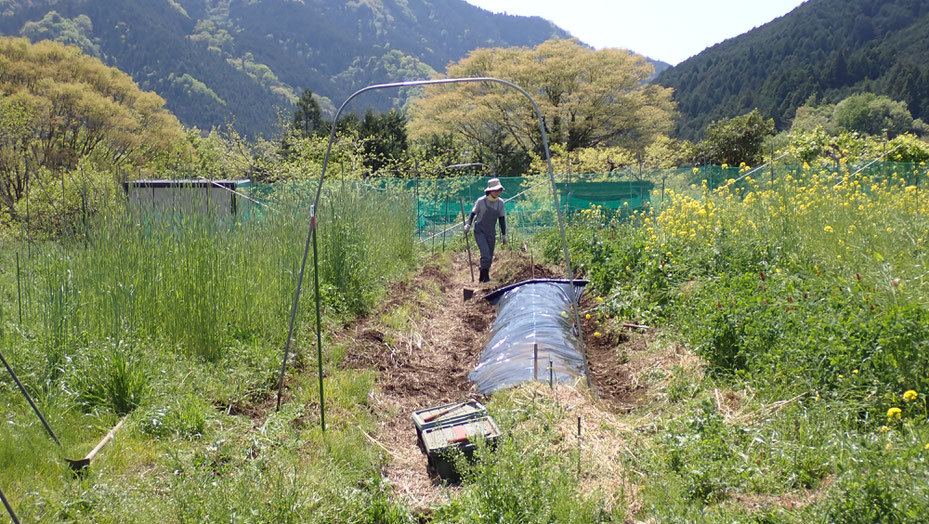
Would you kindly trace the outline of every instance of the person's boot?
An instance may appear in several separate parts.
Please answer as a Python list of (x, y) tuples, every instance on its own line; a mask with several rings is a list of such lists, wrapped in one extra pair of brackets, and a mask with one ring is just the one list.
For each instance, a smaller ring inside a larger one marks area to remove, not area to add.
[(489, 282), (489, 269), (482, 269), (484, 268), (480, 269), (479, 282), (483, 283), (485, 282)]

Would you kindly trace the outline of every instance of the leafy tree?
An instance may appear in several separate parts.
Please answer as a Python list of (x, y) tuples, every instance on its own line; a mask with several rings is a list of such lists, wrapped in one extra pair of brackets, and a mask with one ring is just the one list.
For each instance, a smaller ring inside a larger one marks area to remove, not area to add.
[[(563, 145), (569, 151), (579, 148), (620, 145), (640, 152), (657, 137), (670, 131), (674, 107), (669, 89), (644, 83), (654, 69), (642, 57), (619, 49), (592, 50), (573, 40), (550, 40), (534, 48), (488, 48), (476, 50), (460, 61), (448, 67), (447, 77), (495, 77), (511, 81), (531, 94), (541, 109), (549, 141)], [(468, 83), (427, 88), (421, 99), (415, 100), (411, 112), (411, 136), (415, 139), (425, 139), (432, 135), (452, 134), (478, 155), (494, 158), (501, 154), (541, 155), (543, 148), (537, 117), (528, 101), (518, 92), (495, 83)]]
[(811, 130), (800, 129), (794, 130), (789, 134), (789, 142), (790, 151), (795, 155), (795, 159), (790, 159), (804, 163), (813, 163), (818, 159), (827, 156), (831, 158), (835, 157), (836, 141), (832, 139), (823, 126), (820, 125)]
[[(618, 146), (606, 147), (578, 148), (568, 152), (563, 144), (554, 144), (551, 149), (553, 168), (557, 173), (572, 173), (581, 174), (604, 173), (612, 172), (635, 164), (636, 160), (635, 155), (627, 149)], [(547, 171), (547, 163), (544, 157), (534, 155), (532, 166), (533, 171), (543, 173)]]
[(775, 132), (775, 125), (773, 119), (765, 119), (756, 107), (752, 112), (736, 117), (713, 122), (706, 130), (706, 138), (697, 145), (696, 150), (698, 161), (711, 164), (720, 164), (739, 165), (744, 162), (749, 165), (755, 165), (763, 156), (762, 146), (766, 138), (774, 136)]
[(405, 160), (407, 152), (406, 118), (398, 111), (394, 110), (384, 113), (377, 114), (369, 110), (359, 125), (359, 134), (364, 144), (365, 166), (375, 172)]
[(929, 145), (914, 134), (907, 133), (901, 134), (890, 140), (886, 140), (883, 136), (875, 136), (843, 130), (834, 135), (830, 135), (821, 127), (811, 131), (794, 131), (789, 134), (782, 134), (787, 139), (782, 145), (786, 156), (781, 158), (783, 163), (802, 163), (826, 165), (850, 164), (869, 161), (886, 156), (887, 161), (916, 163), (929, 161)]
[(659, 75), (655, 82), (675, 89), (675, 97), (681, 116), (676, 132), (677, 136), (690, 139), (702, 138), (701, 133), (711, 121), (743, 114), (756, 107), (774, 119), (779, 129), (787, 129), (799, 106), (810, 105), (806, 100), (814, 94), (833, 104), (852, 94), (872, 92), (906, 102), (913, 117), (929, 121), (929, 68), (924, 57), (929, 34), (929, 2), (914, 0), (818, 0), (806, 2), (784, 16), (706, 50)]
[[(566, 37), (566, 33), (545, 19), (499, 15), (462, 2), (253, 0), (0, 0), (0, 33), (77, 44), (131, 75), (143, 89), (155, 91), (167, 100), (168, 108), (186, 124), (208, 130), (231, 121), (248, 139), (278, 137), (287, 127), (303, 88), (310, 85), (325, 115), (352, 92), (371, 84), (433, 77), (436, 71), (479, 46), (533, 46), (553, 36)], [(409, 97), (407, 90), (369, 92), (362, 103), (378, 111), (403, 108)], [(283, 127), (278, 127), (278, 108), (289, 116)]]
[(47, 40), (54, 40), (67, 45), (77, 45), (85, 53), (102, 59), (101, 47), (93, 41), (93, 27), (91, 19), (83, 13), (72, 19), (63, 18), (57, 11), (50, 11), (39, 21), (30, 21), (24, 24), (21, 33), (32, 41)]
[(49, 41), (32, 44), (25, 38), (0, 38), (0, 111), (3, 123), (0, 127), (0, 213), (13, 220), (18, 216), (17, 203), (26, 196), (26, 189), (35, 181), (42, 187), (56, 180), (60, 180), (88, 159), (101, 167), (141, 167), (181, 154), (186, 148), (185, 134), (177, 119), (163, 107), (165, 102), (156, 94), (140, 90), (130, 77), (116, 69), (104, 65), (98, 59), (83, 55), (78, 48)]
[(834, 131), (836, 126), (832, 118), (835, 110), (835, 106), (830, 104), (820, 106), (810, 105), (805, 105), (798, 107), (790, 129), (793, 132), (802, 131), (809, 132), (821, 128), (830, 132)]
[(850, 96), (837, 104), (834, 111), (833, 120), (838, 127), (850, 131), (856, 131), (877, 136), (887, 134), (888, 138), (892, 138), (898, 135), (912, 130), (914, 120), (907, 107), (905, 102), (892, 101), (889, 97), (870, 93), (863, 93)]
[[(575, 173), (580, 174), (609, 173), (634, 167), (633, 172), (643, 171), (643, 178), (649, 178), (657, 174), (653, 170), (667, 169), (687, 163), (692, 159), (692, 145), (688, 142), (661, 136), (649, 145), (644, 152), (637, 152), (620, 146), (580, 148), (567, 152), (562, 144), (557, 144), (552, 147), (552, 160), (555, 171), (559, 173)], [(534, 155), (532, 169), (536, 172), (545, 172), (548, 168), (544, 158)]]
[(10, 96), (0, 96), (0, 208), (4, 207), (10, 209), (24, 196), (27, 189), (28, 173), (22, 164), (22, 160), (26, 153), (25, 148), (32, 133), (32, 128), (31, 124), (33, 117), (28, 98), (22, 94), (18, 94)]
[(686, 164), (692, 162), (694, 145), (689, 141), (664, 137), (660, 137), (648, 146), (641, 157), (641, 160), (644, 167), (654, 169), (666, 169)]
[(322, 117), (319, 103), (314, 99), (312, 91), (306, 87), (297, 103), (293, 119), (294, 128), (301, 132), (304, 136), (308, 136), (312, 133), (320, 129), (322, 122)]

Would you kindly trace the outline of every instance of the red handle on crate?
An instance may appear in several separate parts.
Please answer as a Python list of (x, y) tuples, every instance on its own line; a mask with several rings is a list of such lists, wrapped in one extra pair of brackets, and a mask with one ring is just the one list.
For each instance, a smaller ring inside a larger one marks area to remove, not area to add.
[(450, 443), (456, 443), (463, 442), (469, 440), (469, 436), (466, 428), (462, 426), (454, 426), (453, 430), (455, 437), (449, 440)]

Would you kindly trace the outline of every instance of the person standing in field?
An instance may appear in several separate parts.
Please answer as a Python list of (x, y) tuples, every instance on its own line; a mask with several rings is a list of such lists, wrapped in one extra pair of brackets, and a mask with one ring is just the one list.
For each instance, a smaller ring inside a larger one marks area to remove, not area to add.
[(473, 224), (475, 241), (480, 251), (480, 282), (490, 282), (489, 272), (492, 262), (496, 240), (496, 224), (499, 219), (501, 234), (501, 240), (504, 246), (507, 242), (504, 201), (499, 197), (504, 189), (498, 178), (492, 178), (488, 182), (485, 194), (477, 200), (464, 226), (465, 235), (471, 230)]

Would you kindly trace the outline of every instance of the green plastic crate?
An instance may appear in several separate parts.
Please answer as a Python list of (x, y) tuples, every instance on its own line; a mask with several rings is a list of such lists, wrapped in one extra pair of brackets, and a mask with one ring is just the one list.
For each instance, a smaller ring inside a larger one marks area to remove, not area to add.
[(460, 482), (460, 475), (455, 466), (454, 456), (460, 452), (469, 460), (473, 455), (477, 440), (485, 439), (491, 444), (495, 443), (500, 434), (498, 427), (483, 405), (475, 400), (464, 402), (454, 403), (414, 412), (412, 416), (417, 429), (419, 444), (428, 457), (428, 463), (442, 479), (452, 482)]

